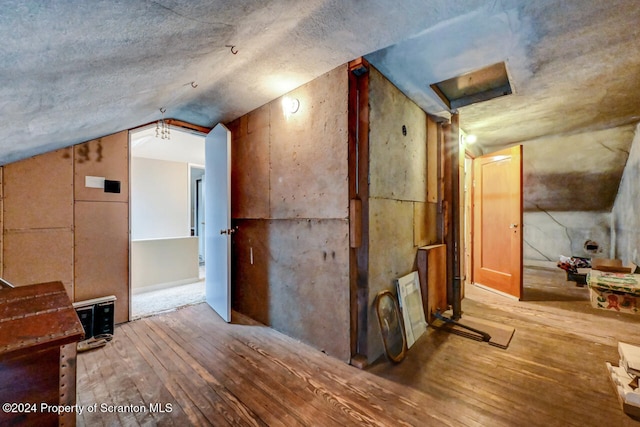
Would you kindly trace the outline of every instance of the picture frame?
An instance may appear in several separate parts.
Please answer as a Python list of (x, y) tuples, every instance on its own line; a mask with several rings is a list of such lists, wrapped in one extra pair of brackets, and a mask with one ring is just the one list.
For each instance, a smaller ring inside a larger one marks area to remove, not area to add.
[(403, 360), (406, 354), (407, 347), (404, 326), (397, 301), (392, 292), (388, 290), (383, 290), (376, 295), (375, 306), (385, 351), (388, 358), (392, 361), (397, 363)]
[(396, 279), (396, 285), (398, 290), (399, 302), (405, 327), (407, 348), (410, 348), (427, 329), (427, 324), (424, 312), (418, 273), (415, 271), (407, 275)]

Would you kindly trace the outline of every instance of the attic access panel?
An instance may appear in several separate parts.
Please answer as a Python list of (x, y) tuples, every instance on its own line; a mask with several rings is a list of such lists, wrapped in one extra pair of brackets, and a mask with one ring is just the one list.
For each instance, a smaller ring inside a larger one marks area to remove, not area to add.
[(512, 90), (504, 61), (478, 70), (467, 73), (430, 85), (431, 87), (445, 103), (451, 109), (455, 109), (472, 104), (511, 94)]

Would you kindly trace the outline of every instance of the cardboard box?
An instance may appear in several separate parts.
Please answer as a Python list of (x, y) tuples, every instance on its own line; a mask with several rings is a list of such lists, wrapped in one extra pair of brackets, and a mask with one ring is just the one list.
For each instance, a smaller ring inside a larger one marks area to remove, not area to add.
[(638, 313), (640, 306), (640, 275), (633, 274), (606, 272), (596, 270), (592, 270), (588, 276), (588, 284), (590, 295), (590, 300), (593, 307), (606, 310), (634, 314)]
[(623, 411), (628, 415), (637, 419), (640, 415), (640, 394), (637, 389), (633, 390), (628, 384), (633, 378), (623, 369), (625, 368), (615, 366), (608, 362), (606, 362), (606, 366), (609, 373), (609, 377), (612, 385), (618, 398), (619, 403)]
[(621, 259), (592, 258), (591, 261), (591, 269), (608, 272), (631, 273), (635, 272), (635, 265), (623, 266)]
[(618, 351), (620, 358), (620, 367), (623, 367), (630, 376), (640, 376), (640, 346), (637, 346), (619, 341), (618, 346)]
[(613, 291), (590, 286), (589, 289), (591, 305), (595, 308), (611, 311), (634, 314), (638, 314), (640, 305), (640, 298), (636, 297), (632, 295), (617, 291)]

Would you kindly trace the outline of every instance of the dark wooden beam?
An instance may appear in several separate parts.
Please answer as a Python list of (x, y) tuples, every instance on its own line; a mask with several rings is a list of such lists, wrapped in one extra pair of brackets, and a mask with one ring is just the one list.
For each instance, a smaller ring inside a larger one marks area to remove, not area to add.
[(369, 251), (368, 240), (369, 225), (368, 221), (369, 211), (368, 199), (369, 195), (369, 185), (368, 181), (369, 169), (369, 64), (364, 58), (358, 58), (348, 64), (349, 94), (348, 100), (349, 148), (349, 182), (351, 246), (350, 253), (351, 352), (353, 365), (362, 368), (366, 365), (368, 346), (368, 326), (369, 296), (368, 277)]
[[(183, 121), (175, 119), (165, 119), (165, 123), (169, 124), (171, 126), (177, 127), (197, 132), (204, 134), (208, 134), (212, 128), (197, 125), (193, 124)], [(130, 129), (130, 131), (143, 128), (151, 125), (155, 125), (157, 121), (153, 121)]]

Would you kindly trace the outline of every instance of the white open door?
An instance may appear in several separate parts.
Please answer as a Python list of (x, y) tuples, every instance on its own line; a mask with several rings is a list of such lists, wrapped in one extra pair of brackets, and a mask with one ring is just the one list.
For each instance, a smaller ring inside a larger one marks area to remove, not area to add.
[(231, 237), (230, 190), (231, 133), (223, 124), (217, 124), (205, 138), (205, 168), (206, 172), (204, 189), (205, 213), (205, 290), (207, 303), (227, 322), (231, 321), (230, 263)]

